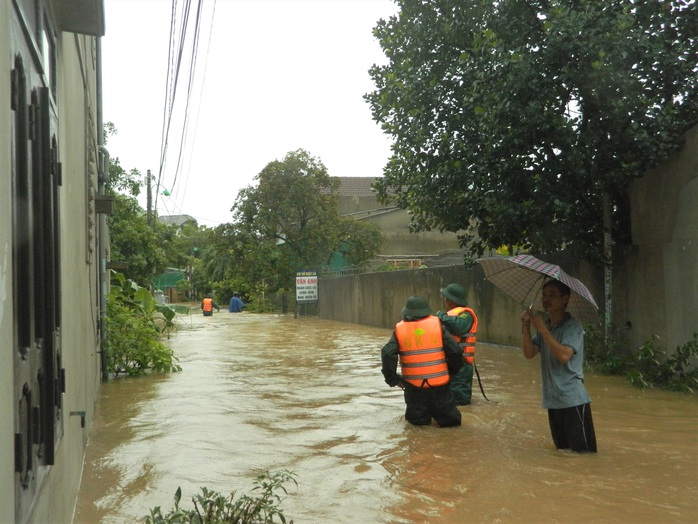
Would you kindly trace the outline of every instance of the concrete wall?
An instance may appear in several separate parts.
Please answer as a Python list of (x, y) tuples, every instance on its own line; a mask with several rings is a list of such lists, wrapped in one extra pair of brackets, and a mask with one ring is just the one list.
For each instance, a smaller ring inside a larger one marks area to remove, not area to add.
[[(320, 317), (339, 321), (392, 329), (401, 318), (400, 313), (408, 297), (415, 294), (425, 297), (434, 311), (445, 309), (440, 290), (451, 283), (458, 283), (464, 286), (468, 295), (468, 304), (479, 317), (478, 340), (494, 344), (519, 346), (521, 333), (520, 314), (525, 308), (485, 279), (484, 274), (479, 266), (466, 270), (463, 265), (361, 274), (331, 279), (321, 279), (318, 285), (318, 313)], [(558, 264), (571, 274), (576, 276), (585, 283), (596, 299), (602, 296), (603, 288), (602, 272), (568, 256), (561, 254), (554, 257), (547, 257), (546, 261)]]
[(628, 249), (617, 269), (627, 271), (627, 289), (619, 288), (625, 303), (618, 303), (621, 314), (626, 314), (633, 327), (630, 331), (632, 342), (637, 346), (654, 334), (660, 337), (659, 344), (670, 351), (693, 338), (693, 333), (698, 331), (698, 126), (687, 134), (685, 147), (667, 162), (634, 183), (631, 191), (632, 247)]
[(478, 268), (468, 271), (462, 266), (443, 267), (373, 273), (330, 279), (321, 279), (318, 286), (318, 312), (320, 317), (340, 321), (390, 329), (401, 319), (401, 311), (408, 297), (415, 294), (425, 297), (434, 311), (444, 308), (440, 290), (454, 281), (464, 286), (468, 294), (468, 304), (476, 313), (479, 319), (478, 340), (507, 345), (518, 345), (520, 341), (520, 315), (522, 308), (484, 279), (482, 271)]
[(360, 195), (355, 195), (341, 195), (338, 199), (338, 215), (347, 215), (365, 211), (375, 210), (383, 206), (377, 201), (376, 196)]

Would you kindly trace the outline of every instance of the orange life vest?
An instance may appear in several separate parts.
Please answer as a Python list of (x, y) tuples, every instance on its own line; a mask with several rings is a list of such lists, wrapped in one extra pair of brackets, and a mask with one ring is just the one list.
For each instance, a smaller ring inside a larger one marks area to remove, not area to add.
[(397, 324), (395, 331), (399, 346), (399, 356), (403, 379), (407, 382), (418, 387), (433, 387), (445, 385), (450, 381), (445, 353), (442, 342), (442, 329), (440, 320), (435, 316), (431, 315), (419, 320), (410, 322), (402, 321)]
[(204, 298), (203, 301), (203, 308), (202, 308), (204, 312), (212, 312), (213, 308), (213, 300), (210, 298)]
[(474, 365), (475, 347), (477, 333), (478, 321), (477, 317), (472, 309), (467, 307), (457, 307), (447, 312), (448, 316), (456, 317), (465, 312), (469, 313), (473, 319), (473, 323), (470, 332), (465, 336), (461, 337), (452, 334), (452, 336), (459, 344), (463, 350), (464, 358), (465, 362), (471, 365)]

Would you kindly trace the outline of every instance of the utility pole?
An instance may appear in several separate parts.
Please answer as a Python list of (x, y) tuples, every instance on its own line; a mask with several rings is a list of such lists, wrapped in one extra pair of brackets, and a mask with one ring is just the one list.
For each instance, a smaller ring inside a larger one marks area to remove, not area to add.
[(603, 196), (603, 215), (604, 237), (604, 311), (605, 315), (604, 322), (604, 331), (606, 339), (610, 338), (611, 326), (613, 321), (612, 304), (612, 273), (613, 249), (612, 226), (612, 203), (610, 194), (606, 191)]
[(146, 216), (148, 226), (152, 225), (152, 199), (151, 180), (152, 176), (150, 170), (147, 170), (146, 182), (147, 184), (147, 212)]

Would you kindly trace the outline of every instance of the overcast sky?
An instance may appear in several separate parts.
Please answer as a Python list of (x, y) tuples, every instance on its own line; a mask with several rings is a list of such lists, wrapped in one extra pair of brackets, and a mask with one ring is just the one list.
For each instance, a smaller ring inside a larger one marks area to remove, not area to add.
[[(187, 101), (189, 57), (184, 57), (172, 111), (172, 121), (157, 210), (160, 215), (190, 214), (202, 225), (213, 226), (231, 220), (230, 210), (239, 190), (254, 183), (254, 178), (270, 161), (281, 160), (288, 152), (303, 148), (323, 162), (331, 176), (380, 176), (390, 153), (390, 141), (371, 118), (370, 108), (361, 96), (375, 88), (367, 72), (372, 64), (387, 61), (371, 32), (377, 21), (398, 12), (392, 0), (205, 0), (194, 79), (191, 90), (187, 131), (179, 158), (184, 109)], [(163, 121), (169, 91), (166, 84), (172, 0), (106, 0), (106, 34), (102, 40), (104, 122), (113, 122), (119, 133), (108, 139), (107, 148), (125, 170), (135, 169), (159, 177)], [(193, 11), (189, 33), (193, 34)]]

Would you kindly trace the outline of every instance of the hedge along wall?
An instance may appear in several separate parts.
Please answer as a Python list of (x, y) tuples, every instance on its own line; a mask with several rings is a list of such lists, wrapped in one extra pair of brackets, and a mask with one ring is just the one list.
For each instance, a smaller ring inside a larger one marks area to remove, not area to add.
[(408, 297), (416, 294), (425, 297), (434, 312), (445, 309), (440, 290), (451, 283), (458, 283), (464, 286), (468, 295), (468, 306), (474, 310), (479, 319), (478, 340), (494, 344), (519, 346), (521, 332), (520, 315), (523, 308), (484, 279), (484, 275), (479, 266), (469, 270), (460, 265), (453, 266), (361, 274), (336, 278), (321, 278), (318, 285), (318, 314), (321, 318), (382, 328), (392, 329), (401, 318), (401, 311)]

